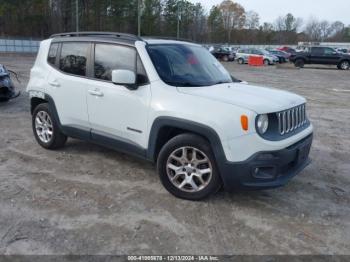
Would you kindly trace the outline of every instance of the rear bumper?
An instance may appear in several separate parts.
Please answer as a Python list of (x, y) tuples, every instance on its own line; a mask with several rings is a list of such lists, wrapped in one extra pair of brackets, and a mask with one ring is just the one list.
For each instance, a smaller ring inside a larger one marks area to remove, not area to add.
[(303, 170), (306, 166), (310, 164), (309, 154), (313, 137), (311, 133), (310, 135), (298, 142), (284, 149), (275, 151), (260, 152), (254, 155), (247, 160), (242, 162), (231, 162), (221, 163), (220, 168), (221, 175), (226, 191), (232, 191), (238, 189), (252, 189), (252, 190), (273, 188), (283, 186), (291, 179)]

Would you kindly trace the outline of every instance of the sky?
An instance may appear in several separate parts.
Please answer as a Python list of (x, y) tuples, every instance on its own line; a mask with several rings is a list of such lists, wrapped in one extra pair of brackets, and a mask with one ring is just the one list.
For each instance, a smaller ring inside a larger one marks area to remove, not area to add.
[[(290, 12), (296, 17), (301, 17), (305, 22), (312, 16), (322, 20), (326, 19), (331, 22), (338, 20), (349, 26), (350, 24), (350, 0), (279, 0), (233, 0), (242, 5), (245, 9), (247, 11), (253, 10), (259, 14), (260, 18), (260, 23), (267, 22), (273, 22), (278, 16), (286, 14)], [(208, 12), (213, 5), (221, 4), (222, 0), (188, 0), (193, 3), (200, 2), (205, 7)]]

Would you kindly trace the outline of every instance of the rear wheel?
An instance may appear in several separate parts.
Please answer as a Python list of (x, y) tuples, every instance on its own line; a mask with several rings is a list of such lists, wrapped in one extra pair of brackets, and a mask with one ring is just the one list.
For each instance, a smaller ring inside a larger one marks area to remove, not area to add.
[(295, 64), (295, 67), (302, 68), (304, 67), (305, 63), (303, 59), (297, 59), (294, 64)]
[(242, 58), (240, 58), (237, 60), (239, 64), (244, 64), (244, 59)]
[(264, 61), (263, 62), (265, 66), (266, 64), (266, 66), (270, 64), (269, 60), (268, 59), (264, 59)]
[(338, 69), (345, 70), (349, 70), (350, 68), (350, 62), (346, 60), (344, 61), (343, 61), (339, 64)]
[(225, 56), (222, 57), (222, 59), (224, 62), (228, 62), (229, 58), (226, 54)]
[(67, 138), (60, 130), (53, 116), (47, 103), (42, 103), (44, 104), (40, 104), (34, 109), (32, 117), (32, 126), (34, 135), (38, 143), (43, 147), (47, 149), (56, 149), (64, 146), (65, 142), (66, 142)]
[(181, 134), (168, 141), (163, 147), (160, 152), (157, 163), (157, 169), (162, 183), (167, 190), (172, 194), (177, 197), (190, 200), (200, 200), (218, 191), (221, 186), (221, 182), (213, 153), (209, 144), (206, 140), (199, 136), (192, 134)]

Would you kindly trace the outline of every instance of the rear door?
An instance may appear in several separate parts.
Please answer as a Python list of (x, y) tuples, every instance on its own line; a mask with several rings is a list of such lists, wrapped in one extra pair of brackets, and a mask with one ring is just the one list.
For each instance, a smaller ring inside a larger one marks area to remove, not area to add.
[[(48, 85), (47, 92), (53, 99), (62, 125), (74, 127), (81, 129), (88, 129), (89, 125), (86, 98), (86, 94), (87, 90), (86, 83), (87, 66), (89, 62), (91, 44), (87, 42), (65, 42), (61, 43), (52, 43), (53, 48), (49, 51), (48, 63), (51, 65), (49, 74), (47, 79)], [(56, 48), (57, 52), (57, 60), (53, 54)]]
[(322, 47), (312, 47), (311, 50), (310, 63), (313, 64), (320, 64), (324, 63), (324, 48)]

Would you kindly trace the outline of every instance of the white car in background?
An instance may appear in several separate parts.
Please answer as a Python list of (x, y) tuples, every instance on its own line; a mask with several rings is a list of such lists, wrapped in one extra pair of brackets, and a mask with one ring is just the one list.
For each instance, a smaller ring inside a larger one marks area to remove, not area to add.
[(278, 57), (271, 54), (267, 51), (263, 49), (249, 48), (242, 48), (236, 51), (236, 59), (239, 64), (247, 64), (250, 56), (262, 56), (263, 58), (263, 63), (266, 65), (273, 65), (279, 62), (279, 58)]

